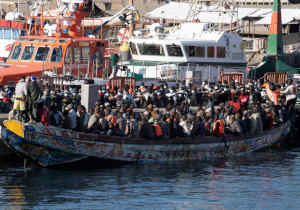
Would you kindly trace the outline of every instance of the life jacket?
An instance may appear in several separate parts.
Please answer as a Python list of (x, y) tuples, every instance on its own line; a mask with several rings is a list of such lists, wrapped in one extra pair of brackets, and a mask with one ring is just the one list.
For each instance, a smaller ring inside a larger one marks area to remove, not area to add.
[(240, 110), (240, 104), (241, 106), (240, 102), (236, 102), (230, 101), (229, 104), (236, 110)]
[[(217, 134), (218, 135), (222, 136), (224, 133), (224, 125), (222, 120), (216, 120), (213, 126), (213, 132)], [(219, 124), (218, 130), (217, 131), (217, 126), (218, 122)]]
[(160, 125), (155, 123), (152, 125), (154, 126), (155, 134), (158, 138), (159, 137), (163, 135), (162, 129)]

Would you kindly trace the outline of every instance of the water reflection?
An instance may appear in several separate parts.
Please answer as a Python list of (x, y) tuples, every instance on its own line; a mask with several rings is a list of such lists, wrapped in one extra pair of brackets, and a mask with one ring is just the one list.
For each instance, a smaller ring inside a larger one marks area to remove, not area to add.
[[(85, 169), (77, 168), (72, 170), (35, 168), (25, 174), (20, 167), (16, 167), (12, 170), (7, 168), (2, 170), (0, 181), (0, 206), (5, 206), (9, 209), (244, 209), (279, 209), (287, 206), (287, 202), (282, 202), (285, 198), (290, 202), (300, 196), (299, 178), (300, 174), (300, 160), (297, 156), (286, 153), (257, 153), (252, 156), (219, 162), (214, 164), (210, 163), (205, 164), (197, 162), (192, 163), (170, 164), (126, 165), (119, 168), (99, 169)], [(295, 191), (291, 197), (286, 194), (290, 191)], [(291, 205), (299, 204), (298, 200)]]

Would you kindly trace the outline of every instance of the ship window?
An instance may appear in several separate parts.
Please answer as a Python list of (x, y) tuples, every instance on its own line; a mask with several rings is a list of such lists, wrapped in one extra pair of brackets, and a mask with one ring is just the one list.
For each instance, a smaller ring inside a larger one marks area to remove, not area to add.
[(88, 47), (83, 47), (82, 50), (82, 59), (88, 59), (89, 57), (90, 52), (90, 48)]
[(225, 47), (217, 47), (217, 58), (225, 58), (226, 54), (226, 52)]
[(135, 43), (130, 42), (130, 46), (131, 52), (133, 55), (137, 55), (137, 49)]
[(12, 60), (17, 60), (19, 57), (21, 50), (21, 45), (19, 45), (15, 46), (15, 47), (11, 57)]
[(207, 49), (207, 57), (210, 58), (214, 58), (215, 56), (215, 50), (214, 46), (208, 46)]
[(165, 56), (164, 50), (162, 45), (156, 44), (138, 44), (138, 47), (141, 54), (144, 55), (161, 56)]
[(53, 49), (52, 53), (51, 58), (50, 57), (51, 62), (59, 62), (61, 61), (62, 53), (62, 49), (61, 47), (57, 47)]
[(9, 28), (4, 28), (4, 39), (11, 39), (11, 29)]
[(65, 40), (59, 40), (59, 43), (65, 43), (67, 41)]
[(167, 46), (167, 51), (169, 56), (182, 57), (183, 55), (181, 48), (179, 45), (171, 44), (173, 45), (167, 45), (166, 48)]
[(0, 28), (0, 39), (3, 39), (4, 33), (3, 28)]
[(13, 29), (13, 39), (16, 40), (18, 39), (20, 32), (20, 30), (18, 29)]
[(79, 47), (75, 47), (74, 50), (74, 56), (75, 62), (80, 62), (81, 52), (81, 48)]
[(45, 61), (47, 59), (50, 48), (48, 47), (39, 47), (36, 54), (35, 59), (37, 61)]
[(195, 46), (185, 46), (185, 50), (189, 57), (205, 57), (205, 47)]
[(72, 61), (72, 49), (71, 48), (67, 48), (67, 50), (65, 58), (65, 62), (67, 63), (71, 63)]
[(24, 51), (23, 49), (23, 53), (21, 59), (22, 60), (31, 60), (32, 58), (32, 57), (34, 50), (34, 46), (25, 46)]

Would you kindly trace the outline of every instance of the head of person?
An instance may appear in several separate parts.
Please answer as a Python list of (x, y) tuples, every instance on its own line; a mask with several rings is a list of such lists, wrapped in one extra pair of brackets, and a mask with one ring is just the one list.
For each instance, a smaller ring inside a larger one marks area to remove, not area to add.
[(32, 75), (31, 77), (31, 81), (36, 82), (37, 78), (35, 75)]

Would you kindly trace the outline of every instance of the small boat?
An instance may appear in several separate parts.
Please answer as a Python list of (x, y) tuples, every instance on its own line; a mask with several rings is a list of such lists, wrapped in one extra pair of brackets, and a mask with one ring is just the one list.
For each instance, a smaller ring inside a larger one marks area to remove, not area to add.
[(45, 167), (70, 163), (82, 160), (88, 157), (85, 156), (74, 154), (65, 153), (57, 150), (54, 150), (37, 145), (29, 143), (24, 140), (23, 126), (20, 122), (13, 120), (3, 122), (4, 126), (1, 127), (1, 134), (3, 139), (6, 139), (2, 142), (14, 152), (21, 156), (25, 158), (29, 158), (35, 162), (39, 165)]
[(217, 159), (243, 155), (269, 147), (277, 143), (289, 134), (291, 126), (290, 120), (280, 126), (265, 132), (261, 135), (249, 137), (202, 137), (186, 138), (164, 139), (155, 139), (132, 138), (113, 136), (104, 136), (95, 134), (78, 132), (71, 130), (48, 126), (48, 127), (38, 124), (29, 124), (23, 125), (19, 122), (14, 120), (12, 121), (4, 121), (4, 126), (1, 126), (1, 136), (3, 142), (25, 157), (29, 157), (40, 165), (44, 166), (59, 165), (70, 162), (75, 162), (80, 159), (88, 157), (94, 157), (105, 160), (112, 160), (128, 162), (139, 162), (143, 163), (152, 162), (170, 163), (180, 161), (212, 161)]

